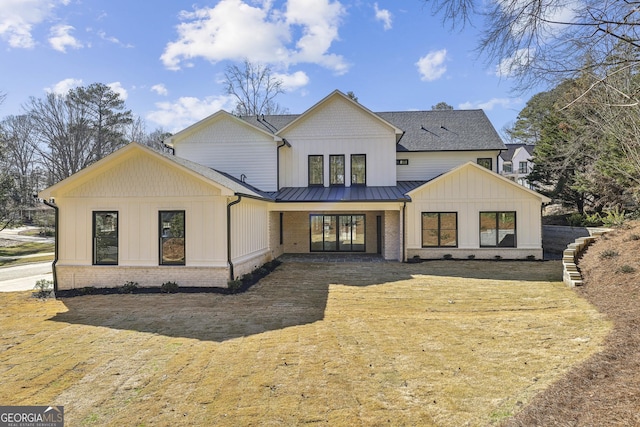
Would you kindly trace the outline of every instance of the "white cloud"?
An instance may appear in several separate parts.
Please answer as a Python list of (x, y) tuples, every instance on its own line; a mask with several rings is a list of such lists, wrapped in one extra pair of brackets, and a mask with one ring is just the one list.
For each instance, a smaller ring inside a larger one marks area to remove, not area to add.
[(522, 104), (522, 99), (518, 98), (493, 98), (488, 101), (464, 102), (466, 103), (459, 104), (458, 108), (463, 110), (472, 109), (481, 109), (487, 111), (493, 110), (495, 107), (499, 107), (508, 109), (516, 107)]
[(65, 95), (72, 89), (80, 86), (84, 83), (81, 79), (67, 78), (53, 85), (53, 87), (43, 89), (47, 92)]
[(214, 96), (201, 99), (194, 97), (182, 97), (174, 102), (162, 102), (154, 104), (157, 109), (147, 114), (146, 119), (155, 123), (171, 132), (177, 132), (210, 115), (222, 109), (229, 111), (234, 108), (234, 102), (231, 96)]
[(74, 49), (78, 49), (83, 47), (82, 43), (81, 43), (74, 37), (70, 34), (75, 28), (69, 25), (60, 24), (52, 27), (50, 31), (49, 44), (56, 50), (61, 52), (66, 53), (66, 48), (69, 47)]
[(70, 0), (2, 0), (0, 3), (0, 38), (8, 43), (10, 47), (17, 48), (33, 48), (35, 44), (32, 34), (33, 27), (41, 23), (51, 15), (54, 8), (61, 4), (67, 6)]
[(113, 83), (108, 83), (107, 86), (114, 92), (120, 95), (121, 100), (126, 100), (128, 97), (128, 93), (126, 89), (122, 86), (121, 82), (111, 82)]
[(441, 49), (443, 50), (433, 51), (421, 58), (419, 60), (416, 64), (422, 81), (433, 81), (443, 76), (447, 69), (444, 63), (447, 58), (447, 49)]
[(283, 82), (283, 88), (287, 91), (292, 91), (305, 86), (309, 83), (309, 78), (307, 74), (301, 71), (298, 71), (292, 74), (286, 74), (274, 73), (273, 77), (277, 78), (279, 80)]
[(98, 31), (97, 34), (101, 39), (114, 44), (127, 48), (131, 48), (135, 47), (131, 44), (126, 44), (122, 42), (117, 38), (116, 37), (107, 35), (105, 31)]
[(520, 70), (528, 65), (533, 59), (533, 51), (526, 48), (518, 50), (512, 57), (501, 59), (500, 63), (496, 66), (495, 75), (499, 77), (509, 77), (517, 74)]
[(286, 66), (302, 62), (313, 63), (329, 68), (340, 74), (347, 71), (348, 66), (342, 57), (328, 52), (333, 42), (338, 40), (338, 28), (345, 11), (343, 7), (338, 1), (322, 0), (287, 0), (283, 10), (273, 8), (273, 1), (252, 2), (253, 6), (242, 0), (221, 0), (213, 7), (196, 9), (192, 12), (182, 11), (179, 16), (182, 21), (177, 27), (178, 39), (167, 44), (161, 58), (164, 65), (169, 69), (175, 70), (194, 65), (189, 61), (200, 58), (213, 62), (225, 60), (240, 60), (247, 58), (251, 61)]
[(151, 87), (151, 90), (159, 95), (165, 96), (168, 95), (168, 91), (164, 84), (156, 84)]
[(388, 9), (379, 9), (378, 3), (374, 3), (375, 16), (376, 20), (383, 22), (383, 27), (385, 31), (392, 28), (392, 16)]

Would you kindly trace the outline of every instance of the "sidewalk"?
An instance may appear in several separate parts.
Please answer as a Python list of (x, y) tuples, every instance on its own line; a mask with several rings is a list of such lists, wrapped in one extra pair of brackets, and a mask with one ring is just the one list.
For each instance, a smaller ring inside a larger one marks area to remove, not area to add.
[(38, 280), (44, 279), (53, 281), (52, 266), (52, 261), (38, 263), (26, 264), (16, 266), (0, 268), (0, 292), (6, 292), (32, 290)]

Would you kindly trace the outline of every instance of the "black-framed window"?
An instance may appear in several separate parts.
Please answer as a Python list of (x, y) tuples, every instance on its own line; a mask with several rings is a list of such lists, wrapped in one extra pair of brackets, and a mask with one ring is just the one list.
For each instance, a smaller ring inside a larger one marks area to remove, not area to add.
[(457, 247), (457, 235), (458, 233), (457, 212), (422, 212), (422, 247)]
[(308, 155), (308, 186), (324, 186), (324, 166), (323, 155)]
[(396, 161), (396, 165), (409, 165), (409, 159), (397, 159)]
[(506, 211), (504, 212), (480, 212), (480, 247), (516, 247), (516, 211)]
[(93, 211), (93, 265), (118, 265), (119, 242), (118, 233), (118, 211)]
[(366, 154), (351, 154), (351, 185), (366, 185)]
[(185, 229), (185, 211), (176, 210), (174, 211), (159, 211), (159, 232), (160, 248), (159, 261), (160, 265), (185, 265), (186, 260)]
[(366, 216), (362, 214), (330, 215), (317, 214), (310, 214), (310, 252), (366, 252)]
[(486, 168), (490, 170), (493, 170), (492, 165), (492, 158), (478, 158), (477, 160), (477, 164)]
[(329, 155), (329, 167), (330, 181), (330, 185), (345, 185), (345, 155)]
[(508, 173), (512, 173), (512, 163), (510, 162), (505, 162), (503, 165), (503, 172)]
[(522, 161), (520, 162), (519, 163), (519, 171), (517, 171), (521, 174), (525, 174), (528, 173), (528, 162), (526, 161)]

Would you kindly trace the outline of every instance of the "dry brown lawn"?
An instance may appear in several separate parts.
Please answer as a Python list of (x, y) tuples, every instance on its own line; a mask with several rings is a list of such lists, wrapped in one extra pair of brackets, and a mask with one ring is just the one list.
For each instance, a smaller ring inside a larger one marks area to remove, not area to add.
[(588, 249), (579, 263), (585, 281), (585, 285), (575, 291), (591, 303), (612, 322), (613, 328), (604, 341), (604, 349), (574, 367), (557, 382), (540, 394), (514, 418), (509, 420), (506, 426), (640, 426), (640, 420), (640, 221), (634, 221), (602, 237)]
[(37, 300), (28, 293), (0, 294), (0, 405), (63, 405), (68, 426), (283, 425), (427, 425), (452, 426), (497, 424), (526, 405), (532, 397), (566, 373), (570, 367), (599, 351), (611, 325), (585, 300), (559, 282), (560, 264), (556, 262), (435, 261), (416, 264), (384, 263), (285, 263), (243, 295), (197, 294), (95, 295), (55, 300)]

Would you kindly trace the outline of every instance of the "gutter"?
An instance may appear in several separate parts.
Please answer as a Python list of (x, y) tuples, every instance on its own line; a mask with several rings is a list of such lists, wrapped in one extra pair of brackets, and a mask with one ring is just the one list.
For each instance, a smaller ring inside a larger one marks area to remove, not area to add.
[(231, 207), (236, 204), (237, 204), (242, 200), (242, 195), (237, 195), (238, 199), (227, 204), (227, 255), (229, 268), (229, 272), (230, 280), (233, 281), (234, 279), (234, 267), (232, 262), (231, 249)]
[(53, 202), (49, 202), (43, 199), (43, 203), (48, 206), (54, 209), (55, 213), (55, 217), (54, 222), (55, 223), (54, 238), (55, 250), (54, 259), (52, 263), (53, 282), (54, 288), (54, 293), (58, 292), (58, 284), (56, 266), (59, 256), (59, 207)]

